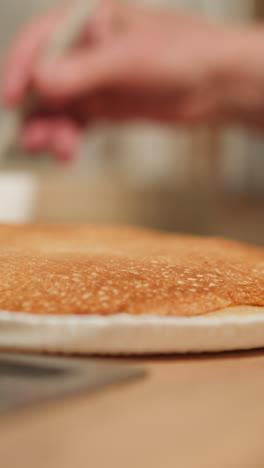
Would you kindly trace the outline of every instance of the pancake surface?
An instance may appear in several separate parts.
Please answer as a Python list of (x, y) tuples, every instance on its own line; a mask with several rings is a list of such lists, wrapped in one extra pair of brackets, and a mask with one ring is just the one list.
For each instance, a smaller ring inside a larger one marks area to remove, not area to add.
[(154, 232), (140, 229), (96, 226), (0, 226), (0, 310), (45, 315), (111, 315), (126, 313), (134, 316), (146, 315), (190, 317), (204, 315), (233, 306), (247, 306), (264, 307), (264, 250), (235, 242), (216, 238), (203, 238)]

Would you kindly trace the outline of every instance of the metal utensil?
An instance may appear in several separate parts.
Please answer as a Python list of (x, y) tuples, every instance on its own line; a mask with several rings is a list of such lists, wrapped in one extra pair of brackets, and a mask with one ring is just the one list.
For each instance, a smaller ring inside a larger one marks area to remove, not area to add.
[[(96, 6), (96, 0), (84, 0), (75, 2), (73, 8), (70, 9), (64, 20), (46, 49), (43, 54), (43, 60), (47, 61), (55, 59), (63, 54), (72, 47), (80, 35), (83, 29), (94, 10)], [(37, 104), (37, 97), (33, 93), (29, 93), (24, 102), (18, 109), (5, 109), (0, 122), (0, 161), (1, 163), (17, 141), (18, 134), (30, 108)]]
[(64, 396), (78, 392), (92, 391), (127, 380), (142, 377), (145, 373), (142, 369), (114, 360), (68, 358), (37, 356), (14, 354), (0, 353), (0, 415), (12, 411), (38, 404), (48, 400)]

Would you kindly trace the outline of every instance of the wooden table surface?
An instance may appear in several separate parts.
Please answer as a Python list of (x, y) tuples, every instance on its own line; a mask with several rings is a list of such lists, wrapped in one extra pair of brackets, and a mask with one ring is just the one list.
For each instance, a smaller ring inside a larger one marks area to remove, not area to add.
[(96, 393), (73, 397), (4, 419), (0, 422), (0, 467), (6, 468), (179, 468), (264, 468), (264, 352), (194, 357), (177, 357), (139, 361), (148, 369), (148, 376), (144, 379), (118, 385)]

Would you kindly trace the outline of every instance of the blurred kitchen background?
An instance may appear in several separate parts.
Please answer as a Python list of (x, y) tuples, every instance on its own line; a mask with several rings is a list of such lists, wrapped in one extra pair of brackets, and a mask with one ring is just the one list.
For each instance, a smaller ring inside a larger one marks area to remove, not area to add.
[[(81, 158), (74, 166), (67, 168), (58, 167), (48, 158), (27, 157), (21, 154), (15, 154), (2, 165), (0, 172), (0, 221), (73, 222), (101, 222), (135, 224), (155, 228), (207, 235), (222, 235), (264, 245), (264, 139), (243, 130), (233, 129), (213, 129), (206, 128), (187, 131), (155, 125), (140, 124), (136, 125), (99, 126), (88, 133)], [(235, 21), (259, 21), (264, 13), (264, 0), (147, 0), (150, 5), (160, 3), (169, 8), (190, 8), (204, 15)], [(1, 4), (0, 29), (0, 48), (3, 53), (18, 28), (29, 18), (50, 5), (55, 4), (55, 0), (10, 0)]]

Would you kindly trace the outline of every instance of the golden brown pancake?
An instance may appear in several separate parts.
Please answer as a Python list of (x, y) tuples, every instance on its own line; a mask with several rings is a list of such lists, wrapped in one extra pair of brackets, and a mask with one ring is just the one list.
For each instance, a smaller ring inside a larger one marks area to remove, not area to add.
[(126, 313), (134, 316), (147, 315), (188, 317), (205, 315), (233, 306), (249, 306), (264, 307), (264, 250), (236, 242), (218, 238), (205, 238), (171, 234), (131, 228), (95, 226), (0, 226), (0, 310), (45, 315), (111, 315)]

